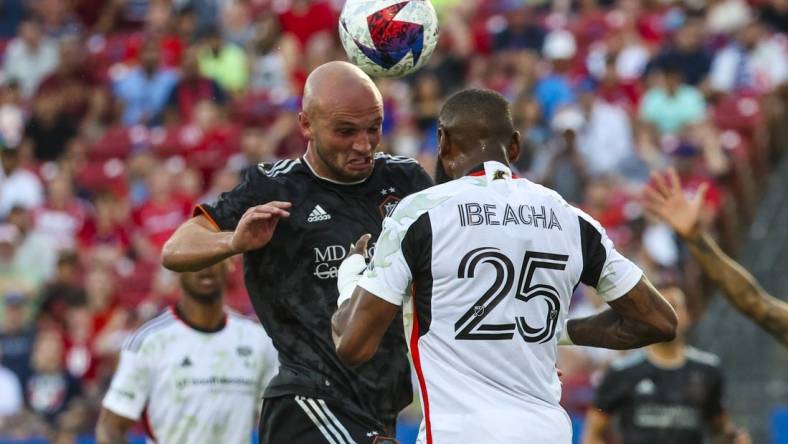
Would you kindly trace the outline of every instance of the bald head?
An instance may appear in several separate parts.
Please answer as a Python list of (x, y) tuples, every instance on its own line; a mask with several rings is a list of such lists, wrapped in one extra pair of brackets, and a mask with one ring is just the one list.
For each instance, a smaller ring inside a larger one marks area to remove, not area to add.
[(347, 103), (350, 96), (362, 97), (377, 104), (382, 104), (382, 96), (374, 83), (366, 73), (356, 66), (350, 63), (341, 61), (333, 61), (321, 65), (310, 73), (306, 81), (303, 97), (302, 108), (309, 115)]
[(463, 151), (476, 148), (481, 145), (494, 144), (506, 145), (511, 140), (514, 130), (509, 104), (507, 100), (500, 94), (493, 91), (481, 89), (466, 89), (452, 95), (445, 103), (440, 111), (439, 122), (450, 136), (454, 144)]

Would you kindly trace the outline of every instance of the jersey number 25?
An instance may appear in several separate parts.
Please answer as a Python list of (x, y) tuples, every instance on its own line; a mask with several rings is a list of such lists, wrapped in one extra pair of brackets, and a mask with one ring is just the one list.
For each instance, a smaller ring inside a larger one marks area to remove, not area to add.
[(515, 298), (526, 303), (535, 298), (544, 298), (548, 307), (546, 319), (542, 327), (531, 327), (524, 316), (516, 316), (513, 323), (495, 324), (482, 322), (495, 308), (510, 293), (516, 276), (514, 266), (511, 260), (496, 248), (490, 247), (482, 247), (468, 252), (459, 263), (458, 278), (462, 279), (473, 278), (481, 263), (493, 266), (496, 273), (495, 280), (488, 290), (465, 312), (455, 324), (456, 340), (509, 340), (513, 338), (515, 329), (526, 342), (535, 343), (543, 343), (549, 341), (554, 335), (561, 307), (559, 294), (552, 285), (533, 283), (534, 270), (541, 268), (556, 270), (564, 270), (569, 256), (542, 252), (526, 251), (520, 270)]

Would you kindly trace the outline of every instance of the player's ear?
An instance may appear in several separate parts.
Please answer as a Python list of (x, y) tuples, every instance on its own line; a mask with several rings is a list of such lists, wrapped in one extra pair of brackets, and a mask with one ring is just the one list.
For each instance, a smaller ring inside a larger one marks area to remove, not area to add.
[(447, 153), (449, 148), (449, 139), (448, 134), (445, 128), (440, 125), (437, 130), (438, 140), (438, 154), (439, 156), (443, 155)]
[(298, 114), (298, 118), (299, 128), (302, 135), (305, 139), (310, 140), (312, 139), (312, 125), (307, 113), (302, 111)]
[(514, 131), (512, 135), (511, 139), (507, 148), (507, 157), (509, 162), (515, 162), (519, 158), (521, 150), (521, 139), (519, 131)]

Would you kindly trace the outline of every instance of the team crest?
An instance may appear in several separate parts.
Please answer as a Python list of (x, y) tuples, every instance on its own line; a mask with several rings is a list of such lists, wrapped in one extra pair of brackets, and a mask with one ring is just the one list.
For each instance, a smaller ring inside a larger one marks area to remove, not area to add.
[(379, 206), (380, 213), (383, 218), (387, 217), (391, 215), (401, 199), (401, 198), (397, 196), (390, 195), (385, 197)]

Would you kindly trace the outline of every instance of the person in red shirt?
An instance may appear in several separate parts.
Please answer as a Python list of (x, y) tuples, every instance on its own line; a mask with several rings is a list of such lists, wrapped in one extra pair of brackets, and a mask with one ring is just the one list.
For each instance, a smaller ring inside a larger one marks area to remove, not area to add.
[(337, 12), (332, 8), (328, 2), (321, 0), (312, 1), (310, 0), (293, 0), (291, 7), (279, 15), (279, 20), (282, 32), (293, 35), (304, 49), (313, 36), (322, 32), (335, 33), (337, 24), (338, 16)]
[(99, 192), (94, 199), (94, 212), (85, 222), (78, 234), (78, 243), (82, 250), (89, 250), (99, 246), (109, 248), (115, 251), (117, 258), (127, 253), (131, 243), (128, 228), (124, 222), (123, 218), (122, 204), (117, 197), (108, 192)]
[(191, 214), (192, 203), (173, 192), (172, 177), (165, 167), (159, 166), (147, 176), (148, 200), (137, 208), (133, 213), (132, 218), (135, 226), (134, 241), (136, 251), (142, 258), (153, 261), (158, 260), (161, 247), (182, 222), (186, 220)]

